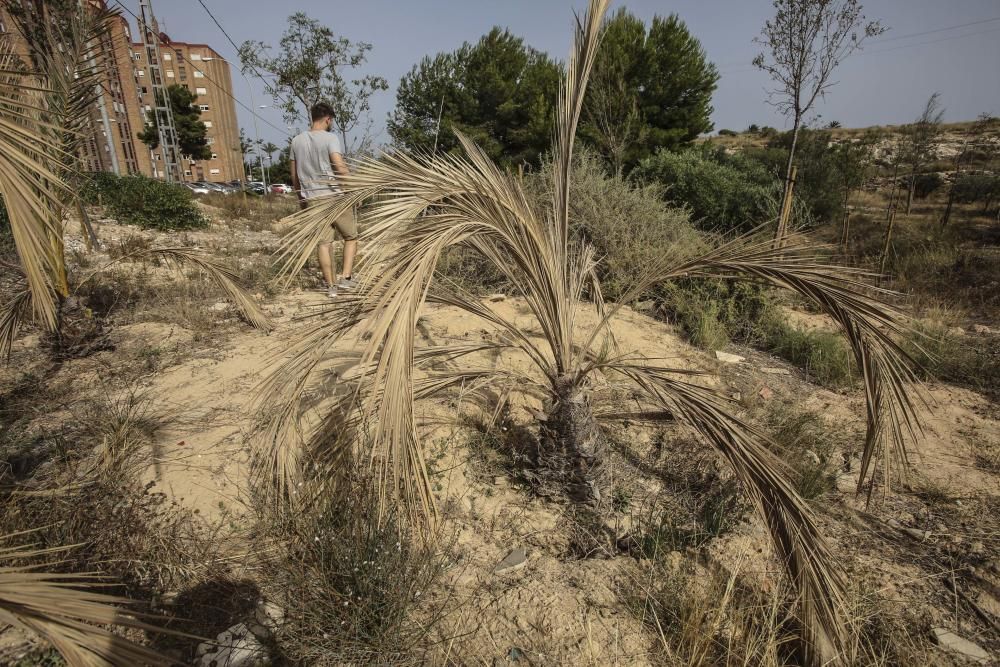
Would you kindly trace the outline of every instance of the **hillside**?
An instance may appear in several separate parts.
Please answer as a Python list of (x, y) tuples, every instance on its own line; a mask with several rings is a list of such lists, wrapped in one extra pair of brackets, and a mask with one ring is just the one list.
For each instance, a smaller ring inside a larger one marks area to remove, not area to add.
[[(336, 664), (377, 660), (399, 664), (714, 664), (741, 655), (752, 664), (781, 660), (785, 586), (764, 530), (716, 456), (676, 424), (653, 429), (637, 422), (612, 432), (613, 525), (596, 527), (563, 496), (546, 494), (531, 477), (523, 447), (537, 407), (529, 402), (476, 406), (457, 391), (447, 399), (418, 402), (425, 427), (421, 433), (441, 514), (437, 541), (427, 550), (401, 546), (398, 533), (372, 531), (364, 502), (331, 510), (360, 516), (344, 525), (278, 527), (253, 490), (249, 452), (265, 413), (255, 391), (299, 322), (326, 302), (310, 275), (284, 291), (272, 288), (269, 262), (279, 238), (269, 224), (233, 218), (205, 205), (212, 226), (177, 238), (101, 220), (96, 231), (111, 250), (179, 242), (226, 259), (252, 287), (277, 328), (267, 335), (251, 330), (221, 295), (195, 272), (171, 272), (157, 262), (125, 260), (88, 299), (88, 309), (103, 303), (102, 328), (74, 353), (53, 357), (49, 342), (35, 333), (20, 338), (0, 376), (3, 438), (12, 472), (43, 495), (54, 485), (75, 484), (75, 494), (51, 507), (26, 496), (8, 511), (8, 527), (44, 515), (65, 543), (88, 542), (80, 557), (109, 564), (134, 598), (148, 600), (170, 628), (210, 638), (252, 617), (260, 599), (281, 608), (275, 634), (254, 629), (277, 663)], [(931, 381), (923, 388), (931, 409), (907, 485), (868, 497), (855, 493), (865, 402), (857, 381), (836, 392), (813, 383), (809, 371), (749, 347), (729, 346), (740, 359), (730, 364), (685, 342), (675, 326), (628, 307), (614, 325), (619, 345), (647, 358), (667, 358), (675, 367), (703, 372), (701, 382), (726, 391), (739, 415), (771, 433), (817, 514), (850, 581), (852, 614), (868, 657), (890, 664), (966, 665), (978, 645), (996, 659), (1000, 652), (1000, 413), (996, 403), (974, 391)], [(494, 328), (450, 307), (434, 306), (419, 313), (420, 343), (489, 340)], [(541, 335), (522, 300), (497, 294), (490, 303), (532, 338)], [(357, 363), (357, 342), (346, 338), (325, 355), (333, 385)], [(149, 635), (148, 640), (186, 665), (195, 661), (198, 641)], [(116, 447), (124, 448), (117, 474), (91, 479), (88, 464)], [(803, 329), (826, 331), (828, 320), (795, 306), (786, 315)], [(478, 353), (467, 363), (519, 369), (515, 357)], [(77, 262), (93, 269), (112, 259), (107, 254), (77, 253)], [(8, 661), (30, 653), (7, 635)], [(963, 336), (998, 343), (996, 336), (966, 327)], [(75, 224), (66, 246), (83, 250)], [(579, 326), (596, 317), (581, 303)], [(128, 500), (108, 502), (111, 491)]]

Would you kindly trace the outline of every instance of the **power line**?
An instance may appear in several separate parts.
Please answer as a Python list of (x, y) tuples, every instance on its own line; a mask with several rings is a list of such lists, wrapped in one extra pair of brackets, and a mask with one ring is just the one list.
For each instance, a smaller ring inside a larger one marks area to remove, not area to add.
[(874, 42), (879, 44), (885, 42), (894, 41), (946, 31), (973, 26), (977, 26), (993, 22), (1000, 21), (1000, 16), (979, 21), (939, 28), (921, 32), (894, 36), (881, 39), (875, 39)]
[[(244, 103), (208, 75), (200, 65), (196, 65), (181, 54), (177, 54), (180, 59), (202, 73), (204, 78), (216, 86), (216, 88), (253, 116), (287, 137), (293, 136), (288, 131), (275, 125), (262, 116), (256, 113), (256, 111)], [(123, 4), (122, 0), (114, 0), (118, 5), (136, 19), (141, 30), (145, 24), (133, 11)], [(166, 41), (159, 37), (157, 32), (157, 39), (165, 46), (171, 46)]]
[[(1000, 32), (1000, 28), (993, 28), (993, 29), (951, 36), (938, 39), (911, 44), (907, 44), (886, 49), (870, 51), (861, 51), (853, 55), (852, 58), (861, 57), (868, 55), (873, 55), (917, 47), (925, 46), (952, 40), (956, 39), (960, 39), (998, 32)], [(721, 74), (728, 74), (752, 71), (757, 68), (752, 67), (742, 67), (735, 69), (726, 69), (718, 71)], [(958, 26), (954, 26), (951, 28), (944, 28), (937, 30), (927, 32), (939, 32), (944, 30), (953, 29)], [(1000, 20), (1000, 17), (991, 20)]]
[[(240, 54), (240, 48), (211, 11), (203, 0), (198, 0), (199, 3), (232, 46), (238, 57)], [(252, 64), (245, 65), (267, 86), (270, 86), (261, 72)], [(272, 89), (272, 95), (286, 105), (293, 106), (290, 102)]]

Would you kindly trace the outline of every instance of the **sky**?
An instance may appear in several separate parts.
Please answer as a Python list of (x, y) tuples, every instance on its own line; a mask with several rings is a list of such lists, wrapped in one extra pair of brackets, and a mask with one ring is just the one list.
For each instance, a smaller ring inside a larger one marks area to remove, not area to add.
[[(844, 62), (833, 74), (837, 83), (815, 109), (820, 124), (835, 120), (848, 127), (906, 123), (917, 117), (931, 93), (940, 92), (946, 122), (969, 120), (984, 112), (1000, 116), (1000, 0), (864, 0), (864, 14), (890, 27), (885, 34), (866, 43), (864, 50)], [(290, 12), (303, 11), (348, 39), (374, 45), (361, 71), (386, 77), (391, 89), (376, 96), (372, 103), (376, 143), (389, 143), (384, 121), (395, 105), (395, 89), (400, 79), (424, 56), (455, 49), (465, 41), (475, 41), (495, 25), (506, 27), (534, 47), (564, 61), (571, 46), (572, 12), (585, 9), (585, 0), (298, 0), (293, 4), (256, 0), (202, 0), (237, 45), (250, 38), (277, 46)], [(614, 0), (612, 11), (622, 6), (647, 21), (657, 14), (678, 13), (722, 74), (713, 100), (715, 129), (745, 129), (750, 123), (785, 128), (789, 123), (767, 101), (769, 78), (750, 64), (759, 47), (752, 41), (773, 11), (771, 0)], [(197, 0), (152, 0), (161, 29), (177, 41), (207, 43), (233, 63), (238, 62), (235, 49)], [(259, 132), (263, 140), (283, 145), (296, 128), (290, 129), (256, 77), (249, 80), (233, 71), (235, 95), (250, 108), (250, 85), (257, 107)], [(253, 139), (253, 118), (247, 108), (237, 108), (241, 124)], [(138, 0), (119, 0), (137, 14)]]

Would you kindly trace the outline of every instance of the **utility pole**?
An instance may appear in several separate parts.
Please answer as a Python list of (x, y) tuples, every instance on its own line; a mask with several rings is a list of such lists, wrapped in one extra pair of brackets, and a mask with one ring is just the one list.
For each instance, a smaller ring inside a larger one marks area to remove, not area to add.
[(140, 10), (140, 24), (139, 29), (142, 35), (150, 84), (152, 88), (154, 116), (158, 127), (159, 141), (163, 159), (166, 182), (179, 182), (183, 181), (180, 160), (180, 152), (169, 95), (162, 75), (158, 25), (152, 10), (152, 0), (139, 0)]

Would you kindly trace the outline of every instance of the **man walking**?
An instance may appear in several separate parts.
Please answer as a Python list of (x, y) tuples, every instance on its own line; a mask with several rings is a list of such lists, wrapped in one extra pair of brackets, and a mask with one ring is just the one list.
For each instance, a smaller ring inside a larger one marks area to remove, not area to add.
[[(290, 167), (293, 188), (298, 194), (300, 205), (304, 209), (319, 198), (336, 196), (341, 193), (336, 183), (337, 176), (347, 177), (350, 173), (343, 157), (338, 136), (330, 131), (334, 110), (327, 104), (322, 102), (315, 105), (311, 110), (312, 123), (309, 131), (301, 133), (293, 139), (291, 144)], [(330, 299), (336, 297), (339, 290), (351, 290), (357, 288), (357, 284), (352, 278), (353, 263), (357, 250), (357, 224), (353, 210), (349, 210), (330, 223), (329, 236), (318, 245), (318, 258)], [(342, 272), (335, 277), (333, 273), (332, 245), (335, 230), (339, 232), (344, 241)]]

